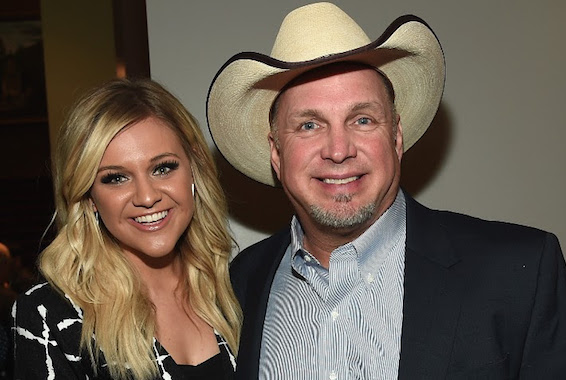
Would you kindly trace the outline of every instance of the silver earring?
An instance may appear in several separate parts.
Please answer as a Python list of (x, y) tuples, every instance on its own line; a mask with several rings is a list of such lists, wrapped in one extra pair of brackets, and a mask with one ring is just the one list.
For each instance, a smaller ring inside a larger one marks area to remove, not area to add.
[(192, 183), (191, 188), (193, 199), (195, 196), (195, 185), (196, 184)]
[(97, 211), (95, 211), (94, 214), (97, 225), (99, 225), (99, 212)]

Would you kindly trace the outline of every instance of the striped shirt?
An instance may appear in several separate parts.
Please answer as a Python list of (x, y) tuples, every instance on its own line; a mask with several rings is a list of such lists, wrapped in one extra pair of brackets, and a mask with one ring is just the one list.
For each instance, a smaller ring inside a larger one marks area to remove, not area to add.
[(328, 270), (320, 265), (317, 259), (305, 250), (302, 244), (303, 231), (296, 217), (291, 221), (291, 242), (276, 273), (270, 293), (265, 320), (260, 354), (259, 379), (305, 380), (324, 379), (338, 380), (349, 379), (397, 379), (401, 339), (406, 222), (405, 198), (400, 190), (395, 202), (371, 227), (355, 240), (335, 249), (331, 254)]

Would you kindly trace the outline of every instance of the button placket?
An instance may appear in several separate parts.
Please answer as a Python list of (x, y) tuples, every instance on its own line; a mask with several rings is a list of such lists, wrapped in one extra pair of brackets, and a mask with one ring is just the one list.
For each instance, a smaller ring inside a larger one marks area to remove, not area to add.
[(336, 321), (336, 320), (339, 316), (340, 315), (336, 308), (331, 311), (331, 315), (332, 321)]

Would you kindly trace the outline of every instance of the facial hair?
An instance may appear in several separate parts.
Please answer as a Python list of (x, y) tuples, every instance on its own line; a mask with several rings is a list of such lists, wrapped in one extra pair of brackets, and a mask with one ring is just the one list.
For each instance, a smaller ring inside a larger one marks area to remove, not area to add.
[(316, 205), (310, 205), (310, 215), (319, 225), (336, 229), (352, 228), (363, 224), (369, 221), (373, 217), (376, 207), (377, 206), (373, 203), (368, 204), (355, 209), (348, 204), (352, 200), (352, 195), (342, 194), (335, 196), (336, 207), (331, 210), (323, 209)]

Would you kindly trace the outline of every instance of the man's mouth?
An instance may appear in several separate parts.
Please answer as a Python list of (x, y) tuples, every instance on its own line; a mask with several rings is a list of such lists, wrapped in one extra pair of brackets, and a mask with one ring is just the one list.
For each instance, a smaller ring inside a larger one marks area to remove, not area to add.
[(153, 214), (141, 216), (133, 219), (138, 223), (145, 224), (154, 223), (159, 221), (165, 218), (168, 214), (168, 210), (160, 212), (158, 212)]
[(352, 182), (360, 178), (360, 176), (353, 176), (351, 177), (339, 179), (335, 178), (326, 178), (322, 179), (323, 182), (327, 184), (334, 184), (338, 185), (345, 184)]

